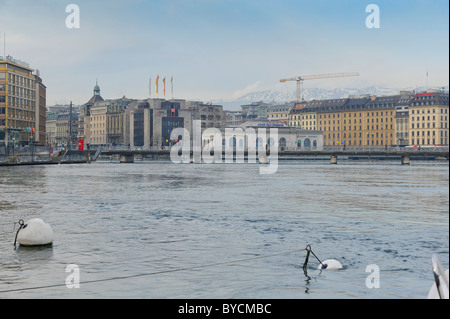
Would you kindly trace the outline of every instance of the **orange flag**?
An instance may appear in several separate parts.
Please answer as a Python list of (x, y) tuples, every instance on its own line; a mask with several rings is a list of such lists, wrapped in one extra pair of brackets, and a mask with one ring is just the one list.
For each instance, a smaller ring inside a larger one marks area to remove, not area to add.
[(164, 98), (165, 96), (165, 87), (166, 89), (165, 80), (166, 80), (164, 76), (163, 80), (164, 86)]
[(158, 90), (159, 82), (158, 84), (159, 80), (159, 76), (158, 74), (156, 81), (156, 94), (158, 94)]

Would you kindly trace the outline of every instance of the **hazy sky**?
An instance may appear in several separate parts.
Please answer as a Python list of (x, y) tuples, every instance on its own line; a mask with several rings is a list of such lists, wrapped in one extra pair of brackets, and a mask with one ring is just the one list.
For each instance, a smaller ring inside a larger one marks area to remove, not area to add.
[[(425, 86), (429, 72), (429, 86), (449, 86), (449, 2), (445, 0), (262, 0), (85, 0), (0, 0), (1, 55), (3, 55), (3, 32), (6, 32), (6, 54), (28, 62), (32, 68), (38, 69), (47, 87), (47, 105), (67, 103), (71, 99), (76, 105), (88, 102), (97, 78), (103, 98), (117, 98), (124, 95), (131, 98), (144, 98), (149, 96), (149, 79), (152, 78), (152, 96), (156, 97), (156, 76), (160, 75), (160, 92), (159, 97), (163, 97), (162, 78), (166, 76), (166, 97), (171, 98), (170, 78), (174, 76), (174, 97), (207, 101), (235, 97), (250, 90), (260, 90), (268, 88), (294, 89), (295, 82), (280, 84), (279, 79), (299, 75), (345, 72), (360, 72), (360, 77), (307, 81), (304, 86), (326, 88), (380, 86), (397, 88)], [(78, 5), (80, 12), (80, 28), (66, 28), (66, 6), (72, 3)], [(366, 28), (366, 5), (377, 4), (380, 10), (380, 28)]]

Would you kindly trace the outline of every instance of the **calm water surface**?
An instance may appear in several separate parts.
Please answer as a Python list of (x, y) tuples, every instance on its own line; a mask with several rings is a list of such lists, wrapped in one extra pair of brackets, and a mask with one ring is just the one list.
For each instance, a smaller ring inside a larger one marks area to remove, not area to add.
[[(133, 164), (103, 163), (52, 166), (0, 167), (0, 298), (360, 298), (425, 298), (432, 284), (431, 255), (436, 253), (447, 270), (449, 261), (449, 163), (414, 163), (408, 167), (396, 163), (343, 163), (335, 166), (319, 162), (281, 162), (275, 175), (259, 175), (259, 165), (243, 164), (188, 165), (159, 162), (137, 162)], [(38, 248), (13, 247), (14, 237), (13, 222), (39, 217), (51, 224), (55, 233), (54, 247)], [(306, 253), (300, 250), (310, 244), (319, 259), (335, 258), (345, 266), (341, 271), (317, 271), (318, 262), (311, 256), (307, 274), (301, 269)], [(69, 290), (65, 285), (68, 264), (79, 265), (81, 286)], [(366, 288), (366, 266), (376, 264), (380, 270), (380, 288)]]

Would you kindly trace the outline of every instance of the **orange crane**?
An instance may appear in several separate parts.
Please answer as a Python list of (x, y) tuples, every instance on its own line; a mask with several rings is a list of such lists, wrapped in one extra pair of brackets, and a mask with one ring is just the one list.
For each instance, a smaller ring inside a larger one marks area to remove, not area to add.
[(295, 81), (297, 82), (297, 101), (300, 102), (301, 100), (301, 85), (304, 80), (311, 80), (329, 78), (345, 77), (354, 76), (359, 76), (359, 73), (355, 72), (349, 72), (347, 73), (339, 73), (323, 74), (309, 75), (299, 76), (291, 78), (285, 79), (281, 79), (280, 82)]

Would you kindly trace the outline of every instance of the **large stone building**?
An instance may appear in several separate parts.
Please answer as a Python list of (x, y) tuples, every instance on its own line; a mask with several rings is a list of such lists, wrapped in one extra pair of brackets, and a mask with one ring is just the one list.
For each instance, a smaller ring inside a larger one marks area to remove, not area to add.
[[(222, 140), (222, 149), (228, 148), (237, 151), (248, 151), (251, 145), (257, 149), (264, 149), (268, 150), (273, 149), (277, 145), (279, 151), (286, 151), (323, 150), (323, 137), (322, 132), (314, 130), (307, 130), (296, 127), (292, 127), (282, 124), (275, 124), (268, 120), (252, 120), (244, 123), (233, 128), (219, 129)], [(214, 145), (215, 130), (210, 131), (203, 131), (202, 138), (202, 148)], [(271, 135), (271, 129), (275, 129), (276, 133), (276, 137)]]
[(324, 146), (382, 147), (401, 146), (431, 146), (448, 145), (448, 93), (440, 92), (415, 93), (403, 90), (399, 95), (387, 96), (364, 96), (341, 99), (317, 100), (299, 103), (290, 112), (290, 125), (307, 129), (324, 131)]
[(413, 95), (414, 96), (409, 107), (409, 127), (410, 145), (419, 146), (434, 146), (449, 145), (448, 135), (449, 95), (450, 94), (442, 92), (424, 92)]
[(46, 144), (46, 133), (45, 129), (46, 113), (46, 87), (43, 83), (38, 71), (34, 72), (26, 62), (20, 61), (13, 58), (10, 56), (5, 57), (0, 57), (0, 144), (7, 145), (13, 142), (16, 144), (27, 144), (31, 142), (42, 145)]
[(90, 139), (85, 141), (85, 142), (91, 145), (120, 145), (124, 143), (124, 112), (128, 104), (134, 101), (123, 96), (122, 98), (113, 100), (105, 100), (96, 102), (91, 106), (90, 113)]
[(104, 101), (100, 94), (100, 88), (97, 82), (93, 91), (93, 95), (88, 102), (83, 105), (80, 109), (80, 112), (78, 122), (78, 139), (84, 141), (84, 145), (89, 145), (91, 138), (91, 117), (90, 119), (91, 113), (91, 109), (95, 103), (99, 102)]

